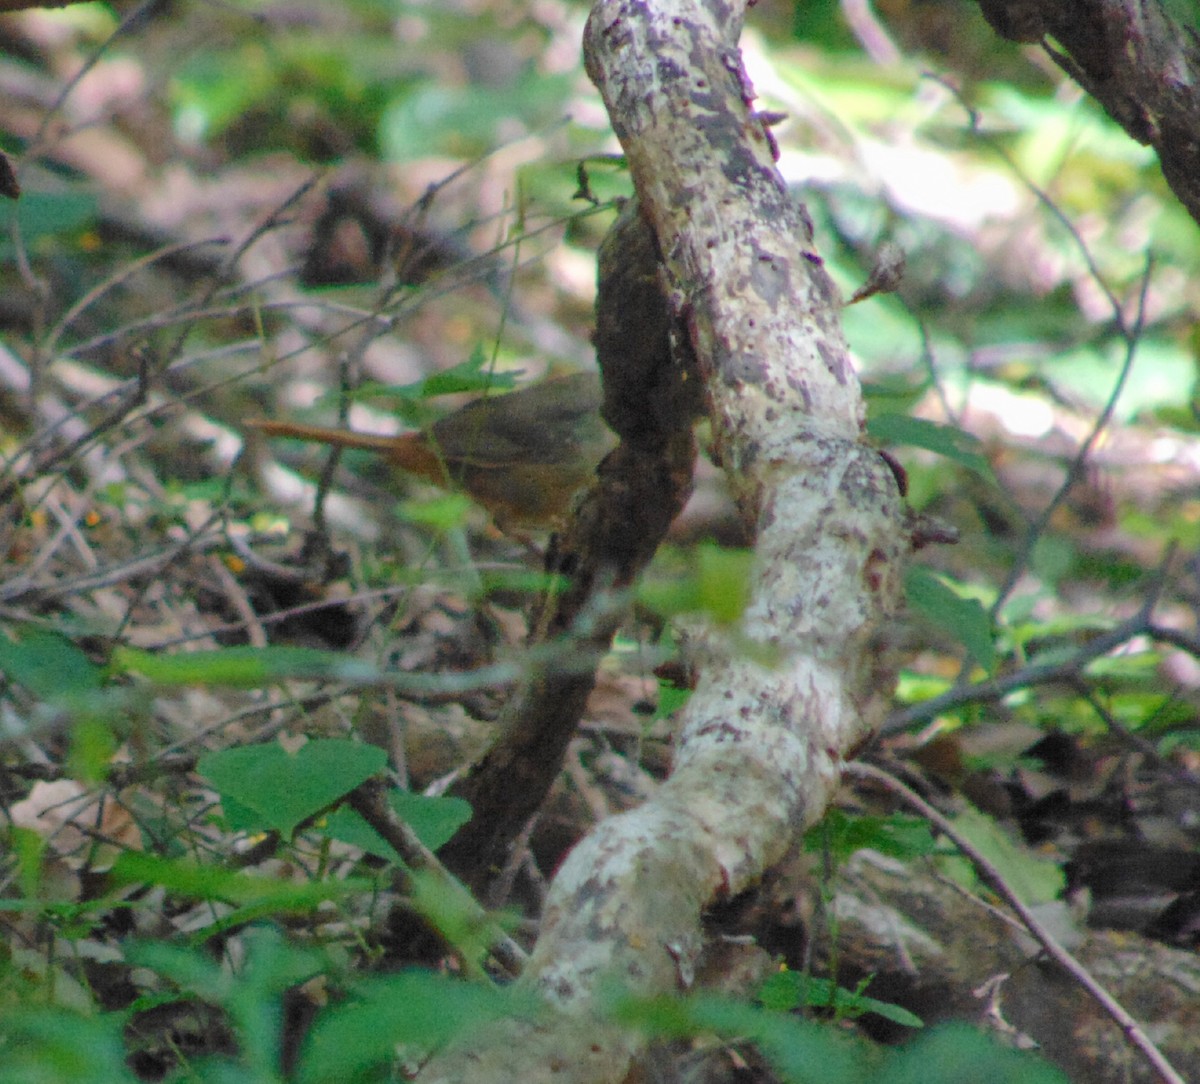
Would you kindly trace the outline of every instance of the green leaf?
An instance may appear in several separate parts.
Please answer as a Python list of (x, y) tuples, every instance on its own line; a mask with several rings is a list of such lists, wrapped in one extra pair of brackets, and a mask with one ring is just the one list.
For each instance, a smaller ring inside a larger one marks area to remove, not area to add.
[(880, 444), (917, 447), (947, 458), (975, 472), (989, 482), (996, 483), (990, 464), (982, 452), (979, 439), (959, 428), (900, 413), (886, 413), (870, 418), (867, 429), (870, 438)]
[(340, 806), (324, 818), (319, 830), (322, 835), (358, 848), (365, 853), (382, 859), (398, 867), (404, 867), (403, 858), (371, 824), (355, 809), (345, 806)]
[(722, 1037), (749, 1039), (755, 1043), (783, 1079), (794, 1084), (867, 1084), (865, 1048), (829, 1028), (786, 1014), (776, 1013), (729, 998), (711, 995), (700, 995), (686, 998), (621, 998), (613, 1007), (618, 1018), (658, 1036), (674, 1038), (714, 1033)]
[(0, 635), (0, 667), (9, 679), (24, 686), (41, 699), (52, 702), (60, 702), (92, 693), (102, 687), (102, 671), (71, 641), (59, 633), (30, 626), (16, 630), (9, 630), (9, 635)]
[(113, 653), (109, 669), (115, 673), (137, 673), (159, 685), (221, 685), (242, 688), (254, 688), (289, 679), (365, 681), (378, 675), (374, 668), (345, 654), (298, 647), (239, 647), (168, 655), (152, 653), (129, 647), (118, 647)]
[(807, 832), (804, 839), (805, 850), (809, 853), (829, 853), (836, 864), (843, 863), (858, 850), (868, 848), (898, 859), (910, 859), (934, 853), (937, 845), (925, 819), (899, 814), (885, 816), (851, 815), (832, 807), (819, 823)]
[(126, 1050), (122, 1041), (123, 1016), (116, 1013), (85, 1017), (47, 1004), (27, 1007), (6, 1007), (0, 1022), (0, 1049), (3, 1061), (2, 1077), (6, 1084), (136, 1084), (137, 1078), (125, 1065)]
[[(389, 792), (388, 802), (398, 816), (406, 822), (425, 846), (435, 851), (446, 843), (471, 816), (470, 804), (461, 799), (447, 796), (430, 797), (396, 789)], [(350, 844), (400, 866), (404, 864), (402, 858), (386, 840), (354, 809), (341, 807), (326, 818), (321, 830), (327, 836)]]
[(209, 780), (223, 798), (228, 797), (256, 812), (288, 839), (300, 823), (318, 813), (386, 766), (386, 754), (378, 747), (341, 739), (327, 739), (307, 742), (294, 755), (275, 743), (223, 750), (203, 756), (198, 765), (198, 772)]
[(463, 799), (449, 796), (430, 797), (394, 788), (388, 795), (389, 804), (399, 817), (408, 823), (424, 845), (435, 851), (452, 838), (458, 830), (469, 821), (472, 813), (471, 805)]
[(703, 613), (719, 624), (730, 625), (740, 618), (749, 599), (755, 554), (749, 550), (723, 548), (708, 543), (686, 550), (662, 548), (638, 590), (638, 600), (665, 617), (688, 613)]
[(760, 989), (758, 996), (764, 1007), (776, 1011), (789, 1011), (799, 1008), (831, 1009), (841, 1018), (856, 1018), (867, 1013), (873, 1013), (902, 1026), (920, 1028), (924, 1026), (920, 1018), (900, 1006), (865, 996), (861, 991), (851, 991), (838, 986), (828, 979), (815, 977), (792, 971), (781, 971), (767, 979)]
[(115, 885), (142, 884), (159, 885), (174, 894), (190, 899), (219, 901), (248, 906), (266, 905), (280, 911), (309, 911), (324, 901), (367, 889), (369, 883), (362, 880), (294, 883), (201, 864), (188, 859), (167, 859), (143, 852), (126, 851), (119, 856), (109, 875)]
[(1001, 1046), (995, 1039), (964, 1024), (953, 1024), (940, 1027), (895, 1053), (888, 1059), (883, 1071), (872, 1078), (872, 1084), (1070, 1084), (1065, 1074), (1036, 1055)]
[(468, 358), (454, 366), (435, 372), (417, 381), (401, 385), (388, 385), (366, 380), (353, 391), (351, 398), (391, 410), (407, 422), (421, 424), (429, 420), (427, 414), (416, 413), (413, 408), (431, 398), (452, 394), (505, 392), (516, 387), (520, 371), (496, 370), (492, 363), (490, 353), (477, 345)]
[(69, 234), (91, 223), (96, 218), (98, 203), (95, 195), (83, 192), (67, 191), (50, 192), (25, 190), (19, 201), (0, 200), (0, 258), (11, 257), (12, 247), (9, 237), (11, 219), (15, 215), (19, 220), (24, 242), (34, 248), (44, 238)]
[(923, 566), (911, 566), (906, 575), (905, 584), (908, 603), (934, 625), (949, 634), (961, 643), (980, 666), (991, 673), (995, 663), (995, 652), (990, 618), (978, 599), (962, 597), (942, 579)]
[(967, 809), (954, 818), (955, 828), (994, 865), (1018, 897), (1028, 905), (1050, 902), (1059, 898), (1065, 887), (1065, 877), (1058, 863), (1052, 859), (1039, 857), (1026, 848), (1015, 843), (994, 819), (972, 809)]
[(680, 688), (671, 682), (660, 680), (658, 684), (658, 702), (653, 716), (654, 720), (668, 718), (685, 705), (692, 695), (693, 690), (688, 688)]
[(440, 495), (420, 500), (404, 500), (397, 505), (397, 514), (406, 522), (421, 525), (437, 531), (446, 531), (462, 527), (474, 504), (469, 497), (462, 493), (449, 492)]
[(346, 1084), (367, 1079), (364, 1075), (369, 1068), (392, 1063), (398, 1044), (409, 1044), (425, 1050), (442, 1045), (462, 1032), (503, 1017), (532, 1015), (538, 1007), (533, 999), (525, 992), (470, 984), (436, 974), (412, 971), (356, 984), (342, 1004), (322, 1014), (308, 1036), (297, 1078), (300, 1084)]

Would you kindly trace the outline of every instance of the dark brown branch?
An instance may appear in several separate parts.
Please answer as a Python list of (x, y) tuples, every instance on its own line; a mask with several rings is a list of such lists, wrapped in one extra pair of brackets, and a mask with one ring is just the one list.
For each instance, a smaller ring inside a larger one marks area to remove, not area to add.
[(979, 0), (983, 13), (998, 34), (1012, 41), (1041, 42), (1049, 55), (1074, 79), (1139, 143), (1150, 145), (1157, 151), (1165, 178), (1193, 219), (1200, 224), (1200, 41), (1194, 27), (1180, 26), (1168, 15), (1159, 0), (997, 0)]
[(554, 642), (568, 637), (578, 665), (563, 667), (557, 654), (534, 668), (507, 706), (499, 740), (451, 791), (471, 804), (475, 815), (441, 853), (448, 866), (479, 888), (504, 864), (507, 850), (542, 803), (560, 771), (565, 753), (594, 684), (595, 664), (607, 650), (625, 612), (624, 594), (647, 564), (689, 495), (695, 452), (692, 424), (699, 407), (700, 383), (691, 371), (683, 336), (672, 336), (672, 321), (659, 282), (659, 266), (653, 240), (634, 204), (627, 205), (600, 251), (596, 343), (604, 384), (604, 416), (622, 441), (599, 467), (597, 481), (580, 503), (566, 531), (553, 544), (546, 564), (560, 585), (542, 599), (532, 642)]

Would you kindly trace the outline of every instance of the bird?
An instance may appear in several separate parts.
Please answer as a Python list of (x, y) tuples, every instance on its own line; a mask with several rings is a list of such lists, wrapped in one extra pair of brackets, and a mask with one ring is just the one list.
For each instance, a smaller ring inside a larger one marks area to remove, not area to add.
[(591, 480), (599, 463), (618, 441), (600, 416), (602, 396), (598, 372), (581, 372), (542, 380), (506, 394), (482, 397), (442, 417), (425, 430), (394, 436), (376, 435), (285, 420), (247, 419), (245, 424), (271, 437), (287, 437), (379, 453), (392, 467), (445, 488), (459, 489), (487, 511), (500, 530), (561, 527), (575, 494)]

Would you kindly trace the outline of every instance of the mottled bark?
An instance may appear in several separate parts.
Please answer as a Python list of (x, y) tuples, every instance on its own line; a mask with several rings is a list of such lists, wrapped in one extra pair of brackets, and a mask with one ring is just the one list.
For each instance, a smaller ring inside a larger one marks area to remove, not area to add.
[(539, 939), (522, 980), (561, 1012), (561, 1021), (502, 1029), (432, 1059), (422, 1081), (620, 1081), (640, 1039), (597, 1019), (597, 1000), (608, 982), (644, 996), (690, 988), (702, 947), (701, 910), (746, 888), (787, 852), (801, 831), (820, 816), (838, 783), (841, 763), (878, 723), (891, 683), (879, 660), (876, 633), (899, 602), (902, 558), (910, 546), (896, 478), (880, 456), (862, 441), (863, 402), (841, 330), (840, 299), (815, 250), (806, 213), (787, 191), (774, 165), (769, 131), (752, 110), (753, 95), (736, 47), (744, 7), (715, 0), (606, 0), (594, 6), (585, 35), (585, 59), (627, 156), (642, 213), (656, 240), (668, 302), (704, 382), (717, 449), (757, 537), (752, 599), (735, 636), (707, 638), (698, 687), (685, 710), (674, 772), (655, 797), (638, 809), (604, 822), (573, 851), (552, 883)]

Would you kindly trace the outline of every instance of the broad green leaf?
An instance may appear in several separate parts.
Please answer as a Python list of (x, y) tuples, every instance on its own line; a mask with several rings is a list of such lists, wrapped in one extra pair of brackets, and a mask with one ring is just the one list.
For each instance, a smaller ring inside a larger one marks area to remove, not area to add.
[[(407, 823), (425, 846), (435, 851), (444, 844), (470, 819), (471, 811), (469, 804), (462, 799), (444, 796), (430, 797), (396, 789), (388, 794), (389, 803), (398, 816)], [(402, 858), (382, 836), (354, 809), (341, 807), (327, 817), (321, 829), (324, 834), (399, 865), (403, 865)]]
[(1065, 878), (1059, 863), (1051, 859), (1039, 857), (1027, 848), (1015, 843), (999, 824), (992, 818), (972, 809), (967, 809), (954, 818), (955, 828), (996, 867), (1007, 883), (1021, 900), (1028, 905), (1050, 902), (1059, 898), (1065, 887)]
[(899, 859), (908, 859), (934, 853), (936, 845), (927, 822), (920, 818), (899, 814), (892, 814), (886, 817), (870, 815), (852, 816), (832, 807), (820, 822), (806, 833), (804, 840), (805, 850), (810, 853), (829, 852), (836, 863), (843, 863), (857, 850), (868, 848)]
[(538, 1006), (526, 992), (471, 984), (432, 973), (412, 971), (356, 984), (342, 1003), (322, 1014), (308, 1036), (297, 1075), (298, 1084), (349, 1084), (369, 1078), (363, 1074), (372, 1067), (391, 1064), (399, 1044), (410, 1044), (419, 1051), (438, 1047), (462, 1032), (503, 1017), (533, 1015)]
[(960, 642), (980, 666), (990, 672), (995, 666), (995, 653), (990, 619), (978, 599), (962, 597), (941, 578), (923, 566), (911, 566), (906, 574), (905, 585), (908, 602), (928, 620)]
[(0, 635), (0, 668), (10, 680), (23, 685), (41, 699), (53, 702), (88, 695), (102, 686), (102, 672), (73, 642), (56, 632), (29, 626), (18, 630), (10, 630), (9, 635)]
[(324, 818), (319, 830), (322, 835), (358, 848), (362, 851), (400, 867), (405, 866), (402, 857), (372, 825), (355, 809), (345, 806), (340, 806)]
[(0, 1019), (0, 1076), (6, 1084), (136, 1084), (138, 1078), (125, 1064), (126, 1050), (122, 1039), (123, 1015), (115, 1013), (87, 1016), (49, 1005), (6, 1007)]
[(1066, 1075), (1035, 1054), (1016, 1050), (1003, 1046), (993, 1038), (964, 1024), (951, 1024), (938, 1028), (891, 1055), (878, 1075), (871, 1078), (873, 1084), (1069, 1084)]
[(423, 844), (433, 850), (437, 850), (451, 839), (458, 830), (470, 820), (472, 811), (469, 803), (460, 798), (445, 796), (431, 797), (395, 789), (388, 794), (389, 803), (398, 816), (409, 824)]
[(900, 413), (885, 413), (871, 418), (868, 424), (868, 435), (879, 444), (917, 447), (938, 454), (973, 471), (995, 485), (995, 480), (990, 464), (981, 451), (979, 439), (959, 428)]
[(301, 822), (323, 810), (386, 766), (386, 754), (375, 746), (342, 739), (323, 739), (307, 742), (294, 755), (276, 743), (221, 750), (202, 757), (197, 767), (198, 772), (210, 781), (219, 793), (251, 809), (288, 840)]
[(18, 218), (24, 242), (34, 248), (45, 237), (67, 234), (80, 229), (95, 219), (98, 204), (95, 195), (81, 192), (67, 191), (53, 192), (26, 190), (19, 201), (0, 200), (0, 257), (11, 256), (12, 246), (8, 238), (11, 220), (14, 215)]

